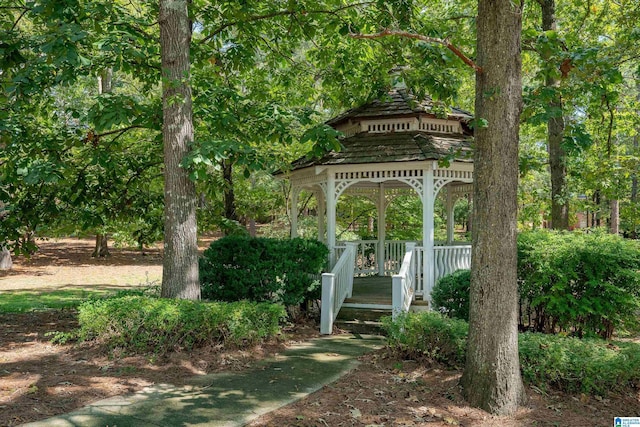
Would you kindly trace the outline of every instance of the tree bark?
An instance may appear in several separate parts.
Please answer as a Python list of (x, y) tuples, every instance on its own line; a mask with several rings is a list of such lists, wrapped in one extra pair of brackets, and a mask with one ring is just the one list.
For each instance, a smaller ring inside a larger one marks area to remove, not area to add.
[(96, 234), (96, 238), (94, 250), (91, 256), (96, 258), (103, 257), (107, 257), (111, 255), (108, 248), (108, 234)]
[(165, 212), (163, 271), (161, 297), (189, 299), (195, 300), (200, 298), (200, 290), (198, 272), (197, 230), (196, 217), (197, 196), (194, 183), (190, 180), (188, 171), (180, 165), (184, 157), (188, 154), (193, 138), (192, 103), (190, 83), (190, 60), (191, 24), (188, 14), (188, 0), (160, 0), (159, 17), (162, 76), (163, 104), (163, 144), (164, 148)]
[(610, 202), (610, 234), (619, 234), (619, 200), (613, 198)]
[(477, 62), (483, 71), (476, 74), (476, 120), (486, 119), (488, 126), (476, 126), (475, 133), (473, 216), (470, 304), (470, 322), (466, 364), (461, 381), (465, 396), (471, 405), (484, 409), (494, 414), (513, 414), (525, 398), (518, 357), (518, 307), (516, 259), (518, 159), (519, 120), (522, 104), (520, 39), (522, 12), (520, 3), (507, 0), (479, 0), (477, 24)]
[[(561, 96), (558, 90), (560, 85), (560, 79), (550, 73), (546, 78), (545, 85), (552, 90), (553, 96), (549, 106), (552, 113), (547, 125), (547, 142), (549, 158), (549, 166), (551, 181), (551, 228), (565, 230), (569, 229), (569, 204), (567, 194), (567, 185), (566, 178), (567, 174), (566, 159), (566, 153), (562, 146), (565, 128), (563, 113), (563, 104)], [(540, 0), (542, 12), (542, 29), (546, 31), (558, 29), (555, 14), (555, 0)], [(545, 62), (550, 60), (549, 55), (542, 54), (542, 58)]]
[(11, 253), (7, 248), (3, 247), (0, 250), (0, 270), (9, 270), (11, 269), (13, 264), (12, 262), (12, 258)]

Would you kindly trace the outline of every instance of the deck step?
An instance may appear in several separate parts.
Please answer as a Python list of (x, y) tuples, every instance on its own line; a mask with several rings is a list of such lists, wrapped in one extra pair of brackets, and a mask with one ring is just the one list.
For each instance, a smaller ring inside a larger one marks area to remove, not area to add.
[(380, 335), (384, 335), (384, 331), (382, 327), (382, 323), (378, 321), (364, 320), (336, 320), (335, 325), (338, 329), (345, 330), (355, 334)]
[(393, 312), (389, 309), (383, 309), (361, 308), (342, 307), (338, 313), (337, 320), (352, 321), (379, 321), (380, 318), (384, 316), (390, 316)]

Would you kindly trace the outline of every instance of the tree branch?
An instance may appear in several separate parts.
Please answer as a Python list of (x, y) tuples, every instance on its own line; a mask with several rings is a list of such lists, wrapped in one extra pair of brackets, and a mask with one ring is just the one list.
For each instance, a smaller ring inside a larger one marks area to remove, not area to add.
[(476, 73), (482, 73), (482, 68), (458, 49), (457, 47), (450, 43), (448, 39), (443, 39), (434, 37), (430, 37), (406, 31), (386, 29), (380, 32), (371, 34), (353, 33), (349, 33), (349, 36), (356, 39), (377, 39), (390, 36), (415, 39), (430, 43), (443, 45), (451, 51), (465, 63), (476, 71)]
[(11, 32), (16, 28), (20, 21), (25, 15), (25, 14), (31, 10), (32, 9), (25, 8), (13, 24), (9, 32)]

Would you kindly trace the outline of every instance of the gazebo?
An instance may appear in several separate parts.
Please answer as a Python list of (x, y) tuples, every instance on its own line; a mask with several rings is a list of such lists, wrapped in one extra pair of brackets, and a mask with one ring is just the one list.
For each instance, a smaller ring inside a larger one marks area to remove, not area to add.
[[(297, 236), (297, 200), (302, 189), (312, 192), (318, 201), (318, 239), (325, 242), (329, 248), (331, 272), (323, 274), (321, 333), (331, 333), (333, 322), (342, 306), (384, 309), (392, 309), (394, 313), (408, 310), (413, 302), (421, 300), (429, 303), (432, 288), (437, 278), (461, 268), (469, 268), (471, 249), (470, 244), (454, 244), (454, 228), (453, 207), (457, 198), (471, 194), (473, 175), (471, 151), (472, 133), (468, 125), (472, 117), (468, 112), (454, 108), (446, 116), (437, 114), (434, 102), (429, 98), (419, 101), (404, 88), (390, 91), (387, 96), (348, 111), (326, 122), (343, 134), (340, 151), (332, 151), (319, 158), (299, 160), (293, 163), (288, 177), (291, 184), (291, 236)], [(336, 236), (336, 206), (342, 194), (364, 196), (375, 203), (378, 217), (377, 241), (339, 242)], [(385, 211), (396, 196), (416, 193), (422, 202), (422, 242), (386, 241)], [(391, 303), (350, 301), (354, 291), (354, 276), (372, 275), (392, 277), (387, 285)], [(442, 197), (446, 208), (447, 242), (434, 241), (434, 205), (437, 197)]]

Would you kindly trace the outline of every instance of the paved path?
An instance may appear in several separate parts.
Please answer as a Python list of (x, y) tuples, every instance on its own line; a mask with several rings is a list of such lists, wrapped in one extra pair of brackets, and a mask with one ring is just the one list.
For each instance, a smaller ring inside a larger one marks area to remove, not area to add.
[(74, 412), (24, 425), (32, 427), (69, 427), (73, 426), (94, 427), (115, 426), (119, 427), (176, 426), (242, 426), (259, 416), (302, 398), (339, 378), (358, 364), (357, 357), (384, 344), (380, 337), (347, 334), (321, 338), (294, 345), (275, 358), (258, 363), (255, 368), (244, 372), (212, 374), (196, 378), (193, 385), (180, 388), (166, 385), (153, 386), (133, 395), (115, 397), (99, 401)]

